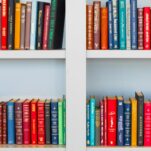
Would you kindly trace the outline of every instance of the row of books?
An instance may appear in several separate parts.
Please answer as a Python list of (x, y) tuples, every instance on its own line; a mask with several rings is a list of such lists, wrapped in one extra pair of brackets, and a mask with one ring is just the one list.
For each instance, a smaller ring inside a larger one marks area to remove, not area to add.
[(47, 100), (35, 99), (32, 100), (28, 99), (24, 100), (18, 99), (17, 100), (13, 99), (7, 102), (0, 102), (0, 144), (26, 144), (24, 145), (31, 144), (37, 144), (41, 145), (45, 144), (64, 145), (66, 144), (66, 101), (64, 96), (63, 98), (55, 99), (45, 99)]
[(3, 0), (0, 4), (0, 50), (45, 50), (58, 49), (62, 49), (63, 39), (64, 35), (64, 31), (65, 9), (65, 0), (32, 0), (34, 1), (28, 0)]
[(151, 48), (151, 11), (150, 7), (138, 8), (137, 7), (137, 0), (108, 0), (106, 3), (106, 7), (101, 7), (102, 4), (100, 0), (88, 0), (86, 8), (87, 8), (86, 15), (87, 21), (86, 26), (87, 24), (87, 38), (86, 44), (87, 50), (100, 50), (98, 49), (105, 50), (119, 50), (117, 49), (124, 50), (150, 50)]
[(87, 137), (87, 145), (90, 146), (151, 146), (151, 101), (145, 100), (144, 102), (144, 96), (142, 92), (135, 92), (135, 97), (128, 99), (130, 100), (124, 100), (123, 96), (115, 97), (105, 97), (97, 103), (95, 97), (91, 97), (89, 101), (88, 99), (87, 106), (87, 115), (86, 119)]

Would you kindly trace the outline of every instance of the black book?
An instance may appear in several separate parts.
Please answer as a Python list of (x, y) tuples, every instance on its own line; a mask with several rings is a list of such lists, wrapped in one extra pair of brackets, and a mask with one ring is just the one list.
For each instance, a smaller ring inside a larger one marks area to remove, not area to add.
[(8, 48), (9, 50), (13, 50), (14, 48), (14, 28), (15, 14), (15, 0), (8, 0), (8, 44), (7, 42)]
[(136, 98), (138, 103), (136, 104), (138, 104), (137, 107), (138, 112), (137, 119), (137, 125), (138, 129), (137, 136), (137, 145), (139, 146), (143, 146), (144, 144), (144, 123), (143, 125), (144, 119), (144, 96), (142, 92), (136, 92), (135, 95)]
[(46, 139), (46, 144), (50, 144), (51, 142), (51, 134), (50, 127), (51, 129), (50, 122), (51, 124), (50, 116), (50, 112), (51, 112), (50, 108), (50, 104), (51, 100), (46, 100), (45, 105), (45, 125)]

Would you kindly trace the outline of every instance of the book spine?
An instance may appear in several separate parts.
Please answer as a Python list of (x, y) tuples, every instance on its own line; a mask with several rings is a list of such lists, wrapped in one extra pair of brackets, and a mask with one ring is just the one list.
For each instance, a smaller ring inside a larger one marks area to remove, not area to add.
[(137, 9), (138, 13), (138, 48), (139, 50), (143, 50), (144, 48), (144, 46), (143, 41), (144, 43), (143, 38), (144, 34), (143, 23), (143, 8), (139, 8)]
[(151, 146), (151, 102), (147, 102), (147, 104), (145, 101), (144, 106), (144, 146)]
[(64, 142), (64, 146), (66, 143), (66, 99), (64, 95), (63, 97), (63, 111), (64, 119), (63, 117), (64, 121), (63, 123), (64, 125), (64, 134), (63, 132), (64, 137), (63, 135), (64, 139), (63, 138)]
[(31, 102), (31, 143), (33, 144), (37, 144), (37, 104), (33, 102)]
[(1, 23), (2, 19), (2, 4), (0, 2), (0, 51), (2, 48), (2, 21)]
[(137, 0), (130, 0), (131, 12), (131, 49), (135, 50), (136, 48), (137, 50)]
[(31, 140), (30, 142), (30, 119), (31, 121), (30, 116), (30, 102), (26, 102), (28, 103), (24, 102), (23, 105), (23, 143), (26, 144), (30, 144)]
[(108, 1), (108, 35), (109, 49), (113, 49), (113, 6), (112, 1)]
[(101, 32), (101, 49), (103, 50), (107, 50), (108, 48), (108, 9), (106, 8), (101, 8), (101, 18), (100, 16), (101, 26), (100, 30)]
[(95, 112), (96, 120), (96, 124), (95, 122), (96, 129), (95, 133), (96, 141), (96, 146), (100, 146), (100, 109), (96, 109), (96, 114)]
[(119, 3), (119, 46), (121, 50), (126, 49), (126, 0), (120, 0)]
[(23, 144), (23, 133), (22, 120), (23, 122), (22, 115), (22, 103), (20, 103), (16, 102), (15, 105), (15, 126), (16, 132), (15, 130), (16, 134), (16, 144)]
[(104, 141), (103, 141), (105, 146), (107, 146), (108, 134), (108, 102), (106, 98), (104, 100)]
[(104, 102), (102, 99), (100, 102), (100, 145), (103, 146), (104, 144)]
[(86, 111), (86, 137), (87, 141), (86, 139), (87, 145), (88, 146), (90, 146), (90, 105), (89, 102), (86, 106), (87, 110)]
[(14, 0), (9, 0), (8, 3), (8, 39), (7, 46), (9, 50), (13, 50), (14, 48), (14, 25), (15, 11), (15, 4)]
[(58, 102), (51, 102), (51, 133), (52, 143), (53, 145), (57, 145), (58, 143)]
[(144, 10), (144, 50), (149, 50), (151, 47), (151, 37), (150, 39), (151, 35), (151, 24), (150, 26), (151, 22), (150, 19), (151, 21), (151, 12), (150, 7), (145, 7)]
[(113, 0), (113, 23), (114, 29), (113, 34), (114, 32), (113, 36), (114, 40), (114, 49), (118, 49), (119, 47), (119, 39), (118, 24), (118, 4), (117, 0)]
[(12, 102), (8, 102), (7, 107), (7, 117), (8, 125), (7, 129), (8, 139), (8, 144), (15, 144), (15, 118), (14, 114), (15, 116), (14, 109), (14, 103)]
[(2, 0), (2, 36), (1, 34), (2, 38), (2, 50), (6, 50), (7, 48), (7, 39), (8, 25), (8, 20), (7, 22), (8, 14), (8, 0)]
[(37, 17), (37, 1), (32, 1), (32, 6), (31, 21), (31, 26), (30, 41), (30, 48), (31, 50), (35, 50), (36, 48), (36, 38), (37, 24), (36, 25)]
[(20, 49), (20, 35), (21, 23), (20, 25), (21, 21), (21, 3), (16, 3), (15, 14), (15, 30), (14, 45), (14, 49), (18, 49), (16, 50)]
[(132, 113), (131, 124), (132, 122), (131, 129), (132, 127), (131, 134), (131, 145), (133, 146), (137, 146), (137, 101), (132, 101), (134, 100), (131, 101), (132, 105)]
[(25, 28), (26, 16), (25, 18), (26, 14), (26, 5), (23, 5), (22, 3), (21, 10), (21, 34), (20, 43), (20, 47), (23, 51), (25, 48)]
[(124, 110), (123, 100), (118, 100), (118, 105), (117, 109), (118, 111), (118, 115), (117, 116), (118, 120), (117, 127), (118, 125), (117, 132), (118, 130), (117, 135), (118, 135), (117, 140), (117, 145), (119, 146), (123, 146), (124, 144), (123, 135), (124, 137), (124, 122), (123, 124), (124, 118), (123, 116)]
[(25, 32), (26, 30), (25, 35), (25, 48), (26, 50), (30, 49), (30, 39), (31, 25), (31, 18), (32, 6), (32, 2), (27, 2), (26, 15), (26, 23)]
[(116, 144), (116, 131), (117, 125), (116, 123), (117, 119), (116, 121), (117, 114), (117, 110), (116, 112), (117, 108), (117, 104), (116, 101), (117, 103), (116, 99), (112, 100), (108, 99), (108, 119), (107, 117), (108, 121), (108, 131), (107, 129), (108, 135), (108, 145), (111, 146), (115, 146)]
[(36, 49), (41, 50), (42, 48), (42, 44), (43, 30), (43, 25), (44, 11), (44, 3), (42, 2), (38, 2), (38, 10), (37, 25), (37, 34), (36, 39), (37, 37), (36, 42)]
[(96, 144), (95, 133), (96, 135), (95, 131), (96, 131), (95, 127), (95, 123), (96, 119), (95, 120), (96, 116), (95, 118), (95, 112), (96, 100), (93, 98), (91, 98), (90, 101), (90, 146), (95, 146)]
[(93, 5), (87, 5), (86, 8), (86, 32), (87, 30), (86, 35), (87, 38), (86, 45), (87, 50), (92, 50), (94, 47), (93, 48), (94, 44), (94, 32), (93, 34), (94, 28), (94, 12)]
[(101, 2), (99, 1), (95, 1), (93, 2), (94, 12), (94, 49), (96, 50), (100, 49), (100, 10)]
[(43, 40), (42, 49), (45, 50), (49, 49), (48, 48), (48, 40), (49, 26), (50, 20), (49, 22), (50, 18), (50, 5), (45, 5), (44, 10), (44, 25)]
[(45, 144), (45, 119), (44, 112), (45, 114), (44, 106), (44, 102), (38, 102), (37, 106), (37, 110), (38, 122), (37, 121), (38, 125), (38, 144), (43, 144), (41, 145)]
[(46, 144), (50, 144), (51, 142), (51, 138), (50, 135), (51, 137), (50, 124), (51, 122), (50, 117), (50, 103), (45, 103), (45, 125), (46, 139)]
[(7, 103), (5, 102), (4, 101), (3, 106), (2, 111), (3, 109), (2, 114), (3, 114), (2, 117), (2, 121), (3, 119), (2, 124), (2, 128), (3, 126), (2, 133), (2, 142), (3, 144), (7, 144), (7, 129), (8, 131), (7, 126)]
[(126, 44), (127, 50), (130, 50), (131, 48), (131, 14), (130, 1), (126, 1)]
[(2, 140), (2, 127), (3, 129), (2, 125), (3, 127), (2, 122), (3, 122), (2, 119), (3, 121), (2, 117), (3, 119), (2, 114), (2, 103), (0, 103), (0, 143), (1, 145), (3, 141)]

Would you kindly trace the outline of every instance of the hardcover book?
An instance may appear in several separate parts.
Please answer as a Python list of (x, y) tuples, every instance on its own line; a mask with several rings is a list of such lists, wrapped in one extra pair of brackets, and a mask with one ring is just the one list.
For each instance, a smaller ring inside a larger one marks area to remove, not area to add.
[[(2, 22), (0, 21), (0, 51), (2, 48)], [(0, 20), (3, 20), (2, 19), (2, 4), (0, 2)]]
[(2, 108), (3, 102), (1, 102), (0, 105), (0, 144), (2, 144), (2, 129), (3, 127), (2, 128), (3, 124), (2, 126), (3, 119)]
[(104, 140), (103, 141), (105, 146), (107, 146), (108, 142), (108, 101), (106, 97), (105, 96), (103, 100), (104, 102), (104, 139), (103, 137)]
[(87, 99), (86, 110), (86, 138), (87, 146), (90, 146), (90, 105), (88, 100)]
[(101, 100), (100, 103), (100, 145), (104, 145), (104, 100)]
[(66, 97), (67, 96), (63, 95), (63, 110), (64, 120), (63, 124), (64, 128), (64, 132), (63, 134), (64, 140), (63, 138), (64, 142), (64, 146), (66, 143)]
[(2, 110), (2, 115), (3, 113), (2, 118), (2, 128), (3, 126), (2, 133), (2, 142), (3, 144), (7, 144), (7, 139), (8, 141), (7, 137), (8, 139), (7, 135), (8, 137), (7, 132), (7, 103), (5, 102), (3, 102), (2, 107), (3, 105)]
[(100, 111), (99, 107), (97, 107), (95, 112), (96, 120), (95, 122), (97, 123), (95, 123), (96, 129), (95, 135), (96, 139), (96, 146), (100, 146)]

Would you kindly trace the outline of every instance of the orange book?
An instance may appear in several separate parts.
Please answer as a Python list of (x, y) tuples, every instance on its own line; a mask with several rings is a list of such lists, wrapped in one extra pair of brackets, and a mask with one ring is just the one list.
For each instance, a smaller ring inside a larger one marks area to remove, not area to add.
[(20, 36), (21, 22), (21, 3), (16, 3), (15, 12), (15, 32), (14, 47), (16, 49), (20, 49)]
[(100, 10), (101, 14), (101, 49), (103, 50), (107, 50), (108, 48), (108, 9), (106, 8), (101, 8), (101, 12)]

